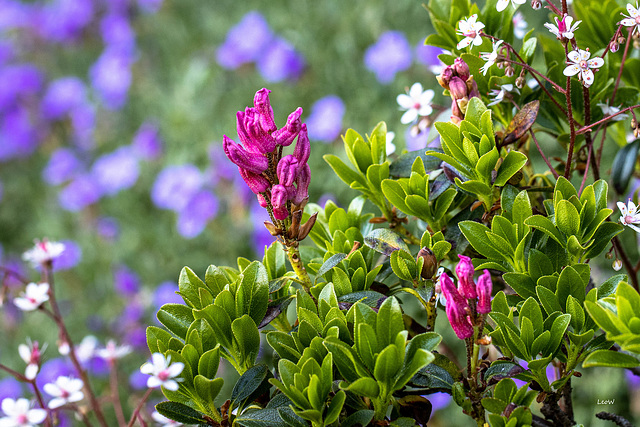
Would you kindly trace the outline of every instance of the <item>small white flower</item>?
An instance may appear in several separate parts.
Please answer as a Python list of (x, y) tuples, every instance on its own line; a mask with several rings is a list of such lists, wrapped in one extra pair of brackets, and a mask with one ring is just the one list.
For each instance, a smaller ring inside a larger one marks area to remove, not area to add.
[[(151, 362), (147, 362), (141, 366), (140, 371), (144, 374), (151, 375), (147, 382), (147, 387), (154, 388), (162, 386), (171, 391), (175, 391), (178, 390), (178, 383), (172, 379), (180, 374), (184, 368), (184, 364), (182, 362), (170, 363), (170, 357), (166, 359), (161, 353), (153, 353)], [(181, 379), (176, 380), (181, 382)]]
[(83, 399), (84, 395), (82, 389), (84, 385), (82, 380), (76, 378), (64, 376), (60, 376), (52, 383), (48, 383), (43, 386), (43, 390), (49, 395), (55, 397), (48, 403), (49, 409), (55, 409), (69, 403), (77, 402)]
[(65, 248), (64, 244), (57, 242), (52, 242), (44, 239), (41, 241), (35, 240), (35, 247), (27, 251), (22, 256), (23, 260), (30, 262), (36, 267), (44, 263), (49, 262), (61, 255)]
[(175, 421), (165, 417), (156, 411), (154, 411), (151, 416), (152, 416), (153, 420), (157, 422), (160, 426), (167, 427), (178, 427), (184, 425)]
[(612, 268), (616, 271), (620, 271), (623, 265), (621, 260), (620, 259), (616, 259), (612, 264)]
[(625, 26), (630, 27), (634, 27), (632, 33), (632, 34), (636, 33), (640, 33), (640, 9), (638, 8), (638, 4), (636, 1), (636, 5), (634, 8), (629, 2), (627, 5), (627, 9), (629, 16), (622, 14), (625, 18), (620, 23)]
[[(619, 112), (620, 110), (620, 106), (618, 107), (609, 106), (608, 103), (598, 103), (597, 106), (601, 108), (602, 112), (605, 117), (613, 115)], [(623, 114), (619, 114), (612, 118), (611, 120), (616, 121), (620, 121), (625, 120), (628, 118), (628, 114), (624, 113)]]
[(91, 335), (88, 335), (81, 341), (79, 345), (75, 346), (75, 353), (80, 363), (85, 363), (92, 359), (96, 354), (96, 349), (99, 343), (96, 337)]
[(491, 102), (486, 105), (489, 106), (495, 105), (503, 101), (506, 94), (512, 92), (520, 93), (517, 87), (512, 84), (499, 85), (499, 89), (495, 89), (491, 90), (489, 96), (493, 98)]
[(466, 37), (457, 44), (457, 49), (460, 49), (468, 47), (471, 44), (478, 46), (482, 44), (482, 39), (480, 32), (485, 26), (482, 22), (477, 22), (478, 14), (474, 14), (466, 19), (460, 20), (458, 23), (458, 29), (457, 33)]
[(487, 62), (485, 64), (481, 69), (484, 76), (492, 65), (493, 66), (498, 58), (498, 51), (500, 46), (503, 42), (502, 40), (496, 41), (498, 42), (493, 41), (493, 47), (492, 52), (481, 52), (480, 55), (483, 60)]
[(109, 362), (112, 362), (127, 355), (131, 352), (131, 347), (127, 345), (118, 346), (114, 340), (109, 340), (105, 348), (96, 350), (95, 354), (99, 357)]
[(395, 138), (395, 132), (387, 132), (386, 137), (386, 155), (389, 156), (392, 154), (396, 151), (396, 145), (392, 142)]
[(597, 57), (589, 60), (591, 53), (587, 50), (577, 49), (579, 50), (572, 51), (568, 53), (569, 65), (565, 68), (563, 72), (565, 76), (573, 76), (579, 73), (579, 78), (587, 88), (591, 86), (594, 80), (594, 74), (592, 69), (597, 69), (603, 66), (604, 62), (603, 58)]
[(25, 371), (25, 377), (30, 380), (35, 379), (39, 370), (42, 354), (46, 348), (46, 344), (41, 350), (37, 341), (32, 342), (28, 337), (27, 339), (27, 344), (20, 344), (18, 347), (18, 351), (20, 356), (27, 365)]
[(572, 24), (573, 20), (573, 17), (565, 14), (561, 21), (556, 17), (554, 18), (556, 23), (555, 25), (551, 23), (545, 23), (544, 26), (559, 39), (564, 39), (562, 38), (570, 39), (574, 39), (574, 33), (578, 28), (581, 21), (578, 21)]
[(512, 20), (514, 27), (514, 33), (515, 37), (519, 39), (523, 39), (526, 34), (526, 30), (528, 26), (528, 24), (524, 18), (523, 14), (520, 12), (516, 12)]
[(427, 116), (432, 113), (431, 102), (434, 96), (434, 91), (430, 89), (423, 91), (423, 86), (419, 83), (414, 83), (410, 89), (408, 94), (401, 94), (397, 96), (397, 102), (400, 106), (402, 110), (406, 110), (401, 119), (401, 123), (406, 124), (411, 123), (421, 116)]
[[(510, 0), (498, 0), (496, 7), (497, 11), (500, 12), (504, 11), (506, 9), (510, 2)], [(522, 5), (527, 1), (525, 0), (511, 0), (511, 2), (514, 8), (517, 8), (518, 5)]]
[(30, 409), (31, 404), (26, 398), (20, 398), (16, 400), (9, 398), (2, 399), (1, 408), (6, 416), (0, 419), (0, 426), (5, 427), (30, 427), (41, 424), (47, 418), (47, 411), (39, 408), (35, 409)]
[(640, 233), (640, 229), (633, 224), (640, 224), (640, 212), (637, 212), (637, 206), (629, 198), (627, 206), (621, 202), (617, 202), (617, 205), (621, 213), (621, 216), (619, 220), (622, 225), (627, 226)]
[(32, 311), (38, 308), (40, 305), (49, 300), (49, 283), (30, 283), (25, 287), (25, 292), (21, 293), (21, 296), (14, 298), (13, 302), (21, 311)]

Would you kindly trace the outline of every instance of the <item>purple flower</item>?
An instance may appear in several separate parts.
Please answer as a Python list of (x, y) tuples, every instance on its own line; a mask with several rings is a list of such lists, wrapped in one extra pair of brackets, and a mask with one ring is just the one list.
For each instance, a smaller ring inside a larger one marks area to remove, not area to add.
[(153, 305), (156, 311), (159, 310), (162, 305), (170, 303), (182, 304), (184, 302), (181, 296), (176, 293), (179, 289), (175, 282), (168, 281), (160, 284), (155, 290), (153, 294)]
[(84, 83), (76, 77), (65, 77), (54, 81), (50, 84), (44, 97), (41, 104), (41, 110), (44, 117), (53, 120), (62, 118), (76, 108), (86, 103), (86, 89)]
[(450, 277), (445, 273), (440, 276), (440, 284), (442, 292), (446, 300), (446, 313), (453, 330), (460, 339), (465, 339), (472, 336), (474, 332), (473, 326), (469, 317), (470, 308), (465, 298), (459, 293)]
[(386, 84), (392, 82), (397, 72), (403, 71), (410, 67), (412, 59), (412, 55), (411, 48), (404, 34), (399, 31), (389, 31), (382, 34), (376, 43), (370, 46), (365, 53), (364, 59), (366, 68), (375, 73), (379, 82)]
[(93, 65), (90, 70), (90, 77), (92, 82), (92, 86), (95, 88), (104, 104), (109, 109), (115, 110), (119, 109), (126, 103), (127, 95), (132, 79), (130, 67), (132, 61), (129, 55), (122, 53), (119, 49), (115, 48), (111, 49), (107, 48)]
[(48, 185), (59, 185), (73, 178), (82, 167), (81, 161), (77, 158), (72, 150), (67, 148), (59, 148), (52, 153), (48, 163), (47, 164), (42, 173), (43, 179)]
[(441, 73), (444, 67), (444, 65), (437, 56), (441, 54), (446, 53), (446, 51), (440, 48), (432, 46), (424, 45), (421, 41), (417, 46), (415, 50), (416, 56), (417, 61), (422, 64), (426, 66), (432, 73), (437, 75)]
[(95, 126), (96, 117), (95, 108), (89, 104), (83, 104), (71, 111), (71, 120), (74, 131), (75, 143), (80, 147), (84, 149), (90, 149), (93, 145), (93, 133)]
[(13, 158), (28, 157), (37, 147), (40, 139), (38, 131), (32, 120), (30, 112), (25, 108), (21, 106), (17, 106), (9, 111), (5, 111), (0, 118), (1, 122), (0, 127), (0, 161)]
[[(0, 66), (3, 66), (10, 61), (15, 57), (15, 52), (13, 46), (10, 41), (6, 40), (0, 40)], [(4, 14), (4, 9), (3, 12)]]
[(135, 301), (126, 305), (119, 319), (118, 318), (118, 323), (122, 322), (123, 323), (129, 325), (133, 324), (134, 326), (137, 322), (141, 321), (144, 315), (144, 307), (139, 303)]
[(120, 232), (120, 228), (116, 219), (111, 217), (102, 217), (97, 220), (96, 227), (97, 232), (103, 239), (113, 241), (117, 238)]
[(227, 69), (235, 69), (246, 63), (258, 60), (263, 55), (266, 48), (273, 36), (268, 24), (262, 15), (256, 11), (250, 11), (244, 16), (240, 22), (230, 29), (223, 44), (217, 50), (216, 57), (218, 64)]
[(41, 367), (40, 371), (36, 379), (36, 383), (41, 390), (44, 384), (53, 382), (60, 376), (65, 376), (78, 375), (70, 361), (62, 358), (55, 358), (45, 362)]
[(139, 175), (139, 168), (138, 161), (130, 147), (121, 147), (110, 153), (102, 156), (97, 159), (92, 168), (92, 175), (105, 194), (113, 195), (124, 189), (129, 188), (135, 184)]
[(0, 30), (9, 30), (11, 29), (25, 27), (29, 25), (31, 21), (30, 17), (34, 13), (32, 5), (23, 3), (20, 1), (3, 0), (0, 4), (0, 9), (2, 9), (2, 13), (0, 13)]
[(157, 126), (149, 122), (145, 122), (140, 127), (133, 138), (132, 145), (135, 154), (140, 158), (146, 160), (152, 160), (158, 158), (162, 153), (162, 143)]
[(82, 250), (79, 245), (75, 242), (71, 240), (64, 240), (59, 243), (64, 244), (64, 250), (58, 257), (54, 259), (53, 264), (53, 270), (56, 271), (66, 270), (70, 269), (74, 267), (81, 261), (82, 255)]
[(56, 0), (43, 6), (37, 19), (37, 27), (42, 37), (55, 42), (67, 42), (72, 41), (78, 37), (85, 26), (91, 22), (94, 12), (92, 1), (82, 0)]
[(101, 188), (92, 176), (88, 175), (79, 175), (65, 187), (59, 194), (58, 200), (63, 209), (74, 212), (81, 210), (87, 206), (92, 204), (99, 200), (101, 196)]
[(252, 245), (256, 254), (260, 255), (264, 253), (265, 246), (270, 246), (275, 240), (275, 239), (264, 226), (264, 221), (270, 221), (267, 211), (256, 201), (251, 203), (250, 210), (251, 223), (254, 224), (254, 229), (252, 233)]
[(135, 34), (128, 19), (124, 14), (116, 13), (111, 13), (103, 18), (100, 25), (102, 37), (105, 44), (110, 49), (116, 49), (124, 54), (129, 55), (133, 54), (135, 47)]
[(34, 94), (40, 90), (42, 86), (43, 78), (42, 72), (36, 67), (30, 64), (21, 64), (8, 66), (0, 69), (0, 81), (7, 82), (11, 82), (11, 84), (4, 84), (0, 85), (0, 111), (4, 111), (14, 105), (21, 96)]
[(441, 409), (445, 408), (449, 405), (452, 400), (451, 395), (443, 392), (434, 393), (425, 397), (432, 403), (432, 414)]
[(124, 296), (131, 296), (135, 294), (139, 291), (140, 285), (140, 279), (136, 273), (125, 266), (121, 266), (116, 269), (114, 276), (114, 287), (116, 291), (120, 294)]
[(143, 12), (148, 13), (156, 13), (161, 8), (163, 1), (164, 0), (138, 0), (138, 5)]
[(149, 376), (140, 372), (139, 370), (135, 370), (129, 377), (129, 384), (133, 390), (147, 390), (147, 381)]
[(306, 121), (308, 131), (308, 135), (311, 140), (318, 140), (324, 142), (331, 142), (339, 136), (342, 129), (342, 121), (345, 110), (344, 102), (337, 95), (330, 95), (316, 101), (311, 108), (311, 113)]
[(207, 190), (202, 190), (193, 197), (179, 214), (177, 226), (179, 233), (184, 237), (189, 239), (197, 236), (203, 231), (209, 221), (216, 216), (218, 209), (218, 199), (213, 193)]
[(22, 385), (19, 381), (12, 377), (7, 377), (7, 378), (0, 380), (0, 402), (6, 398), (10, 398), (15, 399), (22, 397), (23, 389)]
[(222, 147), (219, 143), (214, 143), (209, 146), (209, 158), (211, 165), (210, 181), (212, 185), (215, 185), (219, 179), (232, 180), (236, 178), (237, 174), (237, 168), (231, 163), (226, 160), (226, 156)]
[(258, 61), (257, 66), (260, 73), (267, 82), (279, 82), (285, 80), (297, 80), (305, 67), (305, 60), (294, 48), (287, 40), (277, 37), (272, 41)]
[(151, 197), (153, 202), (158, 208), (169, 209), (180, 212), (186, 207), (189, 202), (202, 186), (203, 182), (202, 174), (198, 168), (190, 164), (178, 166), (169, 166), (159, 173), (153, 186), (151, 192)]
[(146, 338), (146, 327), (137, 327), (126, 331), (124, 338), (124, 342), (130, 345), (136, 349), (142, 351), (148, 351), (147, 343)]
[(408, 151), (422, 150), (427, 147), (427, 142), (429, 133), (429, 129), (421, 130), (415, 135), (414, 127), (411, 126), (406, 129), (405, 133), (406, 147)]

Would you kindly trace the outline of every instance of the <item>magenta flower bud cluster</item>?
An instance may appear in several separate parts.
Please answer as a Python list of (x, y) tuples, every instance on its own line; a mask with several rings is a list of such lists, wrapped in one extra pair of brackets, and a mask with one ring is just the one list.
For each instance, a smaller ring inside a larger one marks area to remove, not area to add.
[[(301, 207), (307, 199), (310, 180), (310, 171), (307, 163), (310, 153), (310, 145), (306, 125), (301, 122), (302, 108), (298, 108), (290, 114), (285, 125), (278, 129), (275, 122), (268, 89), (264, 88), (255, 93), (254, 106), (237, 113), (237, 131), (240, 145), (225, 135), (223, 139), (224, 152), (231, 161), (238, 166), (241, 176), (253, 193), (257, 195), (260, 205), (267, 208), (270, 204), (275, 220), (285, 220), (291, 213), (291, 204)], [(297, 139), (293, 154), (282, 156), (282, 147), (289, 146)]]
[(452, 113), (451, 120), (455, 123), (459, 123), (464, 117), (469, 99), (473, 97), (480, 97), (479, 91), (476, 83), (470, 73), (468, 65), (465, 61), (460, 58), (456, 58), (453, 65), (447, 66), (437, 78), (441, 86), (449, 91), (452, 99)]
[[(456, 288), (452, 279), (446, 274), (440, 275), (440, 288), (446, 300), (446, 314), (453, 329), (459, 339), (464, 339), (474, 336), (474, 325), (481, 324), (481, 317), (491, 311), (491, 301), (492, 283), (490, 273), (486, 269), (475, 284), (473, 278), (474, 268), (469, 257), (459, 254), (460, 261), (455, 269), (458, 279), (458, 287)], [(476, 306), (473, 311), (471, 305)]]

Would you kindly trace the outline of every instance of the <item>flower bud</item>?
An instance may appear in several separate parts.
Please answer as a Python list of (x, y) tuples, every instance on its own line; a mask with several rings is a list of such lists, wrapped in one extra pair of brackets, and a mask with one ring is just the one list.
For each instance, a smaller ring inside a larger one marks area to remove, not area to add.
[(298, 160), (292, 155), (286, 155), (278, 162), (277, 169), (277, 175), (279, 183), (287, 187), (292, 186), (298, 174), (300, 168)]
[(624, 44), (626, 40), (624, 36), (620, 35), (617, 40), (618, 44)]
[(267, 199), (265, 198), (263, 194), (257, 194), (257, 198), (258, 202), (261, 207), (266, 208), (268, 205)]
[(287, 218), (289, 214), (287, 207), (288, 195), (286, 188), (282, 185), (276, 185), (272, 187), (271, 193), (271, 203), (273, 207), (273, 214), (275, 218), (279, 220), (283, 220)]
[(448, 89), (449, 83), (451, 79), (454, 75), (454, 71), (452, 67), (451, 66), (447, 66), (437, 78), (437, 79), (439, 83), (443, 88)]
[(269, 188), (270, 184), (268, 180), (264, 177), (262, 175), (256, 174), (239, 167), (239, 171), (241, 176), (247, 185), (251, 190), (255, 194), (259, 194), (265, 192)]
[(253, 153), (246, 150), (225, 135), (223, 137), (223, 149), (228, 158), (234, 163), (241, 168), (254, 173), (259, 174), (268, 169), (268, 159), (264, 156), (258, 153)]
[(521, 89), (525, 86), (526, 82), (525, 78), (521, 75), (516, 79), (515, 84), (517, 88)]
[(492, 283), (491, 276), (488, 270), (484, 270), (483, 274), (479, 278), (476, 288), (478, 296), (477, 311), (484, 314), (491, 312), (491, 303)]
[(431, 279), (434, 275), (437, 269), (438, 264), (435, 256), (432, 250), (426, 247), (422, 247), (416, 256), (418, 261), (421, 257), (423, 260), (423, 264), (421, 272), (421, 277), (424, 279)]
[(464, 81), (468, 79), (470, 75), (470, 71), (468, 66), (465, 61), (460, 58), (455, 58), (453, 67), (456, 74)]
[(610, 51), (614, 53), (618, 51), (619, 49), (619, 43), (616, 41), (612, 41), (609, 45), (609, 47)]
[(474, 329), (468, 314), (469, 307), (464, 305), (458, 305), (447, 300), (446, 310), (447, 317), (454, 331), (459, 339), (463, 340), (474, 335)]
[(632, 130), (637, 128), (638, 127), (638, 123), (635, 117), (632, 117), (630, 124)]
[(300, 205), (304, 200), (308, 198), (308, 189), (310, 182), (310, 169), (308, 164), (304, 164), (301, 168), (296, 179), (296, 191), (293, 197), (293, 204)]
[(254, 105), (256, 109), (259, 114), (259, 121), (261, 126), (263, 130), (269, 133), (274, 132), (277, 128), (274, 119), (273, 109), (270, 103), (269, 96), (270, 90), (263, 88), (256, 92), (254, 99)]
[(251, 151), (257, 151), (263, 154), (273, 152), (276, 145), (276, 141), (271, 135), (264, 130), (260, 121), (260, 115), (256, 109), (248, 107), (245, 109), (244, 120), (244, 127), (251, 140), (253, 149), (247, 146), (247, 149)]
[(473, 279), (474, 273), (474, 268), (471, 262), (471, 258), (463, 255), (458, 255), (460, 260), (455, 269), (456, 274), (458, 277), (458, 290), (461, 295), (467, 299), (476, 298), (476, 291)]
[(532, 0), (531, 2), (531, 6), (534, 10), (538, 10), (541, 9), (542, 5), (541, 1), (539, 0)]
[(449, 90), (453, 99), (462, 99), (467, 97), (468, 93), (467, 86), (465, 82), (461, 78), (457, 77), (452, 77), (449, 84)]
[(287, 120), (287, 124), (281, 128), (277, 130), (272, 134), (278, 145), (288, 146), (294, 141), (300, 130), (302, 125), (300, 118), (303, 111), (300, 107), (293, 112), (288, 116)]
[(621, 270), (622, 266), (622, 261), (619, 259), (617, 259), (613, 262), (612, 267), (615, 271), (617, 271)]
[(309, 158), (310, 154), (310, 142), (308, 136), (306, 124), (303, 124), (300, 129), (298, 135), (298, 139), (294, 151), (293, 156), (298, 159), (299, 164), (306, 164)]
[(515, 71), (513, 67), (512, 68), (511, 64), (510, 64), (505, 67), (505, 76), (510, 77), (512, 77), (515, 73)]

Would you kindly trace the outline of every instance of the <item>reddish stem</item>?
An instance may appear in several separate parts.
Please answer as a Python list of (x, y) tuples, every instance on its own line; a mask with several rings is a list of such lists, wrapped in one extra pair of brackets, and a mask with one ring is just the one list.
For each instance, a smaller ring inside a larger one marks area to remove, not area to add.
[(133, 427), (134, 424), (136, 419), (137, 418), (140, 411), (144, 404), (151, 394), (153, 390), (152, 388), (149, 388), (145, 393), (142, 398), (139, 402), (132, 415), (127, 426), (128, 427)]

